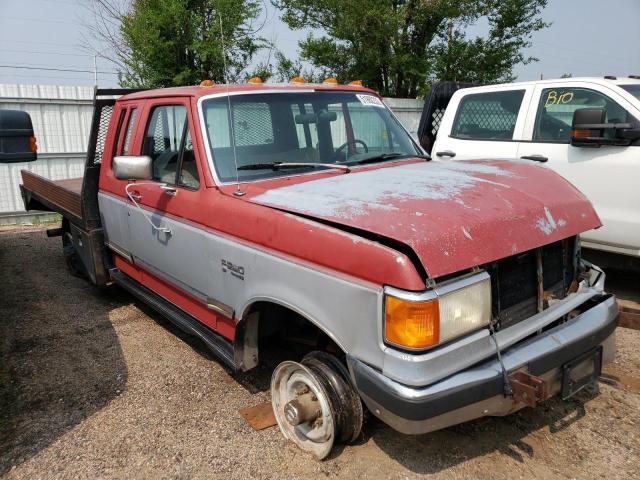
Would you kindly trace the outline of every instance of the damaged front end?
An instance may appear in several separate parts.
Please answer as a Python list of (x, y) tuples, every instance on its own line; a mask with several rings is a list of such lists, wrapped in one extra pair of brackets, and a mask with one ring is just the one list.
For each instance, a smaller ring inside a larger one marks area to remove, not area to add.
[[(490, 320), (453, 338), (447, 338), (422, 350), (409, 349), (387, 342), (383, 369), (378, 370), (352, 357), (348, 358), (351, 375), (365, 403), (375, 415), (401, 432), (413, 434), (424, 433), (485, 416), (501, 416), (538, 403), (558, 394), (566, 399), (598, 379), (603, 364), (613, 360), (615, 353), (615, 329), (617, 325), (617, 302), (613, 296), (603, 292), (604, 273), (596, 267), (580, 259), (578, 240), (573, 237), (493, 262), (465, 275), (440, 279), (431, 290), (437, 292), (460, 291), (488, 276), (490, 285)], [(460, 317), (476, 318), (461, 305), (457, 310)], [(399, 296), (398, 290), (388, 288), (387, 295)], [(444, 309), (456, 311), (456, 306), (448, 305)], [(425, 299), (415, 296), (411, 300), (417, 302)], [(450, 320), (440, 315), (439, 322)], [(434, 330), (443, 331), (441, 324)]]

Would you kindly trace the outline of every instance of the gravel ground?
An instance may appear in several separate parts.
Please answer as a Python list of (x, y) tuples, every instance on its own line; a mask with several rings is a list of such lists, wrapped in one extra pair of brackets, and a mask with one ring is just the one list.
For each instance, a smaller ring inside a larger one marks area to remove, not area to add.
[(197, 342), (183, 335), (117, 287), (101, 290), (67, 274), (62, 257), (59, 239), (47, 239), (42, 228), (0, 228), (0, 268), (3, 280), (0, 289), (0, 477), (13, 479), (64, 478), (413, 478), (431, 474), (437, 478), (640, 478), (640, 332), (618, 328), (618, 359), (608, 372), (619, 376), (622, 382), (614, 386), (601, 383), (600, 392), (584, 392), (566, 403), (553, 398), (536, 409), (527, 409), (506, 418), (489, 418), (423, 436), (404, 436), (372, 418), (356, 444), (339, 449), (328, 459), (319, 463), (284, 440), (276, 427), (255, 433), (240, 417), (238, 410), (268, 400), (269, 372), (263, 370), (233, 378)]

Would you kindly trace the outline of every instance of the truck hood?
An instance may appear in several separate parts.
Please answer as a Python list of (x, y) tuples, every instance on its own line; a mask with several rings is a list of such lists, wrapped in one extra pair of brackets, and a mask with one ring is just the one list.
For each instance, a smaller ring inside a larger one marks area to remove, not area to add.
[(246, 199), (252, 202), (367, 232), (408, 245), (415, 253), (431, 278), (443, 276), (525, 251), (599, 227), (601, 223), (589, 201), (569, 182), (548, 169), (519, 161), (473, 161), (435, 161), (382, 166), (372, 169), (355, 169), (349, 174), (337, 174), (319, 179), (307, 176), (309, 180), (293, 185), (273, 188)]

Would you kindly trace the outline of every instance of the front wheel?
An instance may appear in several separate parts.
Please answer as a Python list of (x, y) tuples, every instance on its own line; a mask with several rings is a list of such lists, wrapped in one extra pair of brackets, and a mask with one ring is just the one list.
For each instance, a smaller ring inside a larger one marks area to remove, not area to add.
[(330, 452), (335, 442), (352, 442), (358, 437), (362, 427), (363, 415), (362, 404), (345, 368), (338, 359), (325, 352), (310, 352), (300, 363), (291, 361), (282, 362), (274, 371), (271, 383), (272, 405), (277, 422), (283, 434), (300, 448), (313, 454), (319, 459), (325, 458)]

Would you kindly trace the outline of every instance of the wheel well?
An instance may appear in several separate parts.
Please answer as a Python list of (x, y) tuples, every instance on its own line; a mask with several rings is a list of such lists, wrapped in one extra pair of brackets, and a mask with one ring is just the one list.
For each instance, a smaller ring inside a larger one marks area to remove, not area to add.
[(324, 331), (308, 318), (288, 307), (271, 301), (257, 301), (245, 310), (243, 317), (237, 325), (234, 349), (236, 362), (240, 369), (245, 371), (255, 367), (259, 364), (293, 360), (299, 361), (306, 353), (315, 350), (327, 351), (343, 359), (344, 353), (338, 344)]

